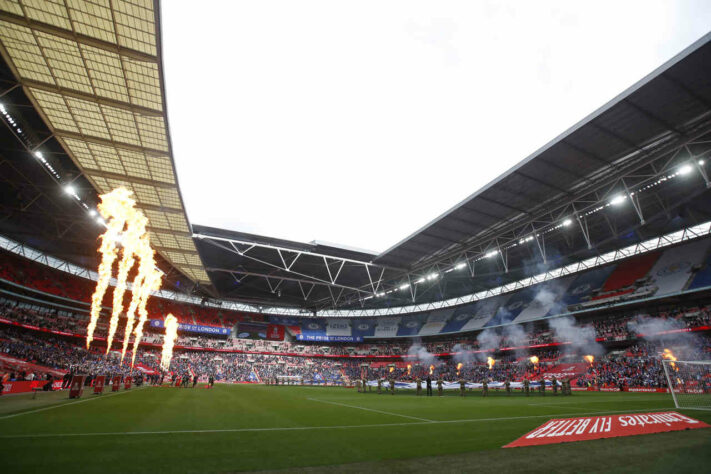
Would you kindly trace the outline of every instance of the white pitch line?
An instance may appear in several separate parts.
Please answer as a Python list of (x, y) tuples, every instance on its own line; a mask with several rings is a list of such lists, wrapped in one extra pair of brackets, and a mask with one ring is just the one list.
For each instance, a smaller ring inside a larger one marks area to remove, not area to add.
[(148, 431), (122, 432), (69, 433), (56, 433), (8, 435), (0, 435), (0, 439), (40, 438), (61, 437), (121, 436), (179, 434), (218, 433), (266, 432), (275, 431), (295, 431), (369, 428), (391, 427), (425, 425), (506, 421), (526, 419), (546, 418), (551, 419), (568, 416), (578, 417), (619, 413), (631, 413), (665, 411), (670, 410), (669, 408), (658, 408), (656, 409), (609, 411), (582, 413), (553, 414), (492, 418), (482, 418), (436, 421), (353, 425), (315, 426), (251, 428), (222, 429), (190, 430)]
[(530, 406), (539, 407), (552, 407), (568, 409), (572, 409), (585, 410), (585, 408), (581, 407), (576, 408), (574, 407), (561, 405), (549, 404), (529, 404), (531, 403), (527, 404)]
[(10, 415), (0, 416), (0, 420), (12, 418), (20, 416), (44, 411), (67, 406), (86, 402), (95, 400), (104, 399), (114, 396), (129, 393), (134, 393), (148, 387), (142, 387), (131, 391), (126, 391), (117, 393), (113, 393), (103, 396), (103, 395), (98, 397), (85, 399), (72, 402), (68, 403), (59, 404), (48, 407), (12, 414)]
[(337, 402), (311, 398), (307, 398), (307, 400), (323, 403), (346, 407), (356, 409), (378, 413), (387, 415), (400, 417), (426, 422), (435, 422), (433, 420), (412, 416), (400, 414), (389, 412), (353, 405), (345, 404)]

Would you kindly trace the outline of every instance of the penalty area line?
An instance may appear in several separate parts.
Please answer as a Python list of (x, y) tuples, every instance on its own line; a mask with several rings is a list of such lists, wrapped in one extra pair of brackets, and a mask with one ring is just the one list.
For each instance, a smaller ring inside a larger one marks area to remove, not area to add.
[(66, 403), (62, 403), (46, 407), (28, 411), (21, 412), (4, 416), (0, 416), (0, 420), (8, 419), (29, 414), (41, 412), (49, 410), (91, 401), (96, 400), (105, 399), (113, 396), (120, 395), (128, 393), (134, 393), (144, 389), (148, 387), (143, 387), (130, 391), (126, 391), (117, 393), (113, 393), (93, 398), (89, 398), (72, 402)]
[(307, 400), (339, 406), (362, 410), (382, 414), (416, 420), (418, 421), (431, 423), (435, 421), (419, 417), (412, 416), (400, 414), (378, 410), (359, 406), (324, 400), (312, 398), (307, 398)]
[(670, 408), (659, 408), (657, 409), (610, 411), (603, 411), (587, 413), (573, 413), (537, 415), (510, 417), (464, 419), (454, 420), (393, 423), (350, 425), (318, 426), (280, 427), (222, 429), (188, 430), (146, 431), (122, 432), (67, 433), (51, 433), (6, 435), (0, 435), (0, 439), (44, 438), (65, 437), (117, 436), (155, 435), (176, 434), (206, 434), (263, 432), (290, 431), (333, 430), (367, 428), (380, 428), (425, 425), (505, 421), (544, 418), (553, 419), (563, 416), (574, 416), (579, 417), (620, 413), (633, 413), (663, 411), (668, 411)]

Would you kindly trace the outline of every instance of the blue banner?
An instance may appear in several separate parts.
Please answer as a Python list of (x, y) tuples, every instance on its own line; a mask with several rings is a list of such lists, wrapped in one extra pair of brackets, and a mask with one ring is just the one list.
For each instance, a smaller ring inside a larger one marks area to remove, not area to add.
[[(221, 335), (229, 335), (231, 331), (229, 328), (225, 328), (217, 327), (178, 323), (178, 331), (183, 331), (206, 334)], [(150, 320), (150, 326), (154, 328), (164, 328), (164, 320)]]
[(305, 334), (299, 334), (295, 337), (298, 341), (321, 342), (363, 342), (363, 337), (359, 336), (329, 336), (325, 335)]

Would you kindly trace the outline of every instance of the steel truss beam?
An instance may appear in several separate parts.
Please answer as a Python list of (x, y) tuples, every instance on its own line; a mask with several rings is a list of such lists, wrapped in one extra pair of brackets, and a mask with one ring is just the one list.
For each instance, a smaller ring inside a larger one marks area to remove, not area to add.
[[(267, 285), (271, 288), (271, 280), (283, 280), (328, 287), (330, 299), (334, 304), (339, 301), (345, 290), (356, 293), (362, 296), (376, 295), (382, 283), (385, 271), (388, 267), (376, 265), (371, 262), (324, 254), (304, 249), (297, 249), (245, 240), (213, 236), (196, 232), (193, 237), (223, 250), (282, 272), (271, 274), (220, 268), (208, 268), (207, 271), (220, 271), (246, 275), (262, 278), (267, 281)], [(369, 285), (361, 287), (355, 287), (343, 284), (339, 280), (346, 265), (350, 267), (356, 266), (363, 269), (369, 280)], [(320, 272), (307, 273), (303, 270), (298, 272), (294, 267), (296, 263), (308, 258), (311, 265), (315, 265)], [(266, 250), (272, 253), (272, 258), (268, 260), (254, 255), (254, 249)], [(314, 287), (309, 288), (308, 293), (301, 287), (303, 298), (307, 301)], [(332, 288), (340, 289), (337, 296), (330, 292)], [(379, 275), (376, 281), (372, 278), (374, 273)], [(327, 278), (320, 276), (327, 274)]]
[[(695, 170), (699, 169), (705, 183), (709, 186), (705, 169), (698, 164), (699, 159), (711, 157), (711, 121), (707, 118), (686, 134), (662, 138), (643, 149), (636, 148), (630, 155), (618, 159), (614, 174), (601, 181), (585, 181), (580, 191), (563, 200), (545, 203), (535, 212), (530, 213), (528, 218), (507, 222), (508, 226), (495, 229), (455, 248), (451, 248), (428, 261), (423, 261), (413, 267), (411, 271), (390, 274), (386, 286), (379, 296), (394, 293), (402, 280), (418, 280), (434, 271), (441, 273), (440, 268), (450, 266), (448, 272), (459, 262), (465, 262), (473, 277), (475, 261), (483, 260), (492, 249), (497, 249), (505, 272), (510, 266), (505, 250), (519, 245), (522, 238), (533, 235), (538, 243), (542, 262), (546, 261), (544, 248), (541, 244), (547, 233), (559, 229), (565, 219), (571, 219), (578, 226), (589, 249), (594, 247), (588, 224), (588, 217), (596, 214), (609, 203), (610, 197), (615, 193), (621, 193), (629, 197), (631, 193), (672, 173), (675, 167), (687, 162), (693, 165)], [(645, 221), (638, 193), (633, 193), (631, 203), (642, 225)], [(353, 304), (361, 297), (358, 295), (345, 295), (344, 300), (345, 304)], [(605, 212), (600, 212), (614, 234), (618, 234)], [(688, 146), (703, 146), (693, 155)], [(684, 150), (689, 156), (679, 157)], [(657, 196), (655, 189), (650, 192)]]

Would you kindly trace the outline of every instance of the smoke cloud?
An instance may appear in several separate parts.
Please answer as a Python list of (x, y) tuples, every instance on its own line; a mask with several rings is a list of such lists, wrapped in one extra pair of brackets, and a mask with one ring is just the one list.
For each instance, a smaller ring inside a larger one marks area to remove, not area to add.
[(453, 355), (453, 359), (455, 363), (461, 363), (465, 365), (473, 363), (473, 354), (469, 351), (471, 351), (471, 347), (467, 345), (458, 343), (454, 345), (452, 350), (454, 354)]
[(429, 366), (435, 363), (436, 359), (434, 355), (427, 351), (425, 347), (421, 345), (420, 341), (417, 341), (411, 345), (408, 351), (408, 356), (411, 358), (415, 358), (420, 364)]
[(602, 355), (604, 351), (603, 347), (595, 341), (596, 337), (595, 329), (590, 326), (581, 327), (577, 326), (574, 318), (570, 316), (566, 317), (555, 318), (548, 321), (549, 326), (554, 332), (557, 340), (561, 342), (570, 342), (575, 349), (581, 350), (588, 354), (597, 355)]
[(656, 338), (660, 337), (659, 333), (671, 330), (677, 329), (680, 327), (672, 320), (642, 316), (629, 322), (628, 325), (629, 330), (639, 336), (646, 338)]
[[(480, 350), (485, 351), (494, 350), (500, 348), (501, 337), (496, 330), (492, 329), (486, 329), (477, 336), (478, 345)], [(479, 358), (484, 361), (489, 354), (485, 352), (479, 354)]]

